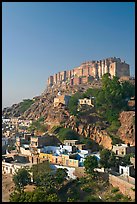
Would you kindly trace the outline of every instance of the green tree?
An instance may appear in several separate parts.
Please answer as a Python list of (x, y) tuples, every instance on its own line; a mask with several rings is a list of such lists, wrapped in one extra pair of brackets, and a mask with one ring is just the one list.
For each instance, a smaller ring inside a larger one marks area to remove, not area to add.
[(31, 167), (31, 171), (33, 175), (33, 178), (34, 182), (38, 182), (38, 181), (40, 177), (40, 175), (42, 175), (46, 173), (51, 172), (51, 170), (50, 166), (49, 161), (45, 161), (42, 163), (35, 164)]
[(128, 98), (129, 100), (131, 96), (135, 96), (135, 85), (132, 84), (128, 81), (124, 81), (122, 84), (122, 92), (123, 98)]
[(59, 198), (57, 194), (55, 193), (47, 193), (44, 189), (40, 188), (36, 188), (33, 192), (25, 192), (19, 193), (21, 192), (15, 192), (15, 190), (12, 194), (11, 192), (10, 198), (10, 202), (59, 202)]
[(78, 99), (82, 97), (81, 94), (82, 93), (77, 92), (76, 94), (72, 95), (69, 101), (68, 107), (69, 111), (71, 114), (76, 116), (78, 112), (77, 110), (78, 106)]
[(100, 90), (101, 89), (97, 88), (92, 89), (94, 88), (91, 88), (87, 89), (85, 93), (84, 92), (83, 97), (90, 98), (91, 97), (95, 97), (99, 94)]
[(112, 167), (116, 167), (116, 157), (114, 152), (111, 152), (110, 155), (108, 162), (109, 166)]
[(90, 195), (86, 196), (87, 197), (83, 200), (86, 202), (103, 202), (98, 196)]
[(110, 167), (109, 163), (109, 159), (111, 154), (109, 150), (105, 149), (103, 149), (100, 153), (100, 158), (99, 162), (101, 166), (105, 168), (109, 168)]
[(116, 158), (114, 153), (107, 149), (102, 149), (100, 153), (100, 158), (99, 162), (101, 166), (102, 167), (106, 168), (115, 167), (116, 165)]
[(28, 171), (29, 170), (27, 170), (24, 168), (20, 169), (19, 168), (18, 172), (15, 173), (13, 177), (13, 180), (15, 184), (17, 190), (24, 190), (24, 186), (25, 186), (30, 183), (31, 179), (30, 175)]
[(57, 183), (59, 184), (64, 183), (62, 182), (66, 179), (67, 175), (67, 171), (69, 170), (65, 169), (59, 168), (56, 170), (55, 178)]
[(10, 199), (9, 197), (10, 202), (19, 202), (20, 200), (21, 193), (19, 192), (14, 191), (14, 193), (13, 191), (10, 195)]
[(94, 175), (95, 174), (94, 169), (98, 167), (98, 162), (96, 157), (94, 156), (88, 156), (85, 158), (84, 165), (86, 172), (87, 173), (91, 175)]
[(60, 140), (62, 141), (72, 139), (79, 139), (79, 136), (76, 132), (69, 128), (60, 128), (58, 134)]
[(126, 166), (131, 164), (130, 158), (131, 156), (132, 155), (128, 154), (126, 155), (121, 159), (120, 163), (122, 166)]

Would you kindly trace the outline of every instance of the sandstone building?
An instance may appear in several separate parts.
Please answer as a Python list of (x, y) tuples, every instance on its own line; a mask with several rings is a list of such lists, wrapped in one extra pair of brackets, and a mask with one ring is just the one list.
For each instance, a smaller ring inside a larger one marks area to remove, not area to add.
[(120, 78), (121, 77), (129, 77), (130, 75), (129, 65), (123, 61), (122, 62), (120, 58), (112, 57), (97, 61), (91, 60), (93, 61), (88, 61), (83, 63), (78, 67), (76, 67), (70, 70), (64, 71), (54, 74), (54, 76), (50, 76), (47, 82), (49, 87), (55, 84), (61, 84), (64, 82), (68, 84), (73, 85), (85, 84), (91, 81), (93, 80), (91, 79), (101, 79), (104, 74), (106, 73), (110, 73), (111, 77), (116, 76)]
[(55, 98), (54, 99), (54, 107), (56, 107), (60, 104), (63, 104), (67, 106), (69, 102), (70, 98), (70, 96), (68, 95), (59, 95)]

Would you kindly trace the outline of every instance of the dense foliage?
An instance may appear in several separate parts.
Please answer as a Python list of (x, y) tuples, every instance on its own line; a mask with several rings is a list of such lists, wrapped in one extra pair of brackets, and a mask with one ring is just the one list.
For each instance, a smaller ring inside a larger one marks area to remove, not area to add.
[(82, 94), (78, 92), (73, 95), (71, 97), (69, 101), (68, 108), (71, 115), (75, 115), (76, 116), (78, 112), (77, 110), (78, 104), (78, 99), (82, 97)]
[(108, 180), (105, 178), (101, 176), (102, 175), (98, 173), (97, 172), (96, 177), (91, 176), (91, 174), (89, 174), (79, 179), (66, 181), (66, 170), (64, 169), (57, 169), (54, 173), (53, 171), (49, 172), (48, 173), (45, 167), (45, 171), (43, 168), (43, 174), (42, 172), (42, 168), (39, 172), (38, 175), (40, 179), (38, 184), (36, 184), (36, 188), (31, 192), (29, 192), (25, 190), (21, 192), (19, 191), (14, 191), (10, 196), (10, 202), (103, 202), (120, 202), (124, 201), (128, 202), (132, 201), (127, 197), (120, 193), (118, 187), (117, 189), (110, 186)]
[(84, 165), (86, 172), (87, 173), (93, 176), (94, 176), (95, 172), (94, 173), (94, 169), (98, 167), (98, 162), (96, 157), (94, 156), (88, 156), (85, 158)]
[[(59, 202), (60, 200), (58, 193), (63, 184), (66, 179), (67, 175), (67, 170), (65, 169), (58, 169), (55, 171), (53, 171), (51, 170), (48, 162), (43, 162), (45, 163), (42, 163), (34, 165), (33, 166), (30, 171), (33, 175), (34, 182), (36, 186), (35, 190), (32, 191), (34, 192), (27, 192), (24, 190), (24, 186), (25, 186), (31, 181), (29, 180), (28, 182), (27, 176), (29, 175), (29, 171), (25, 170), (25, 174), (24, 172), (19, 170), (14, 178), (14, 182), (18, 187), (10, 196), (10, 202)], [(21, 192), (19, 188), (23, 186), (22, 190)], [(23, 172), (22, 174), (20, 173)]]
[[(100, 89), (96, 98), (95, 103), (97, 109), (102, 116), (109, 122), (114, 126), (119, 126), (118, 121), (117, 123), (118, 119), (119, 113), (124, 110), (128, 110), (128, 103), (127, 103), (130, 98), (130, 97), (135, 95), (135, 86), (131, 84), (132, 83), (126, 81), (122, 83), (120, 83), (117, 77), (113, 77), (113, 79), (111, 79), (109, 78), (109, 74), (104, 74), (102, 78), (102, 89)], [(116, 127), (113, 128), (116, 129)]]
[(63, 142), (64, 140), (68, 140), (73, 139), (71, 140), (79, 139), (79, 136), (76, 132), (69, 128), (60, 128), (58, 132), (58, 136), (61, 141)]
[(23, 187), (30, 183), (31, 180), (30, 175), (28, 171), (28, 169), (27, 171), (24, 167), (23, 169), (19, 169), (18, 172), (15, 173), (13, 177), (13, 180), (15, 184), (16, 188), (16, 189), (21, 190), (22, 190), (25, 188)]
[(99, 162), (101, 166), (102, 167), (107, 168), (114, 167), (116, 163), (116, 158), (114, 153), (107, 149), (102, 149), (100, 152), (100, 158)]
[(34, 182), (38, 182), (39, 180), (39, 175), (43, 175), (45, 171), (46, 173), (51, 172), (51, 170), (50, 166), (49, 161), (45, 161), (42, 163), (34, 164), (31, 168), (32, 176), (33, 174), (33, 180)]
[(23, 102), (20, 103), (20, 105), (19, 112), (23, 113), (35, 102), (33, 100), (29, 99), (24, 99)]

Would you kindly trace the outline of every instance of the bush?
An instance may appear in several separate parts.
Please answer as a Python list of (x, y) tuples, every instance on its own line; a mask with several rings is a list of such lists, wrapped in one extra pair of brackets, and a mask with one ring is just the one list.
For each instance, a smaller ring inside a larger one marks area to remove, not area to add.
[(111, 193), (114, 193), (119, 191), (119, 188), (118, 187), (114, 187), (111, 191)]
[(35, 102), (33, 100), (29, 99), (24, 99), (23, 102), (20, 103), (19, 112), (23, 113)]
[(81, 188), (82, 190), (88, 193), (88, 192), (92, 192), (92, 190), (90, 186), (88, 185), (83, 185)]
[(118, 201), (124, 196), (120, 193), (117, 193), (113, 198), (114, 201)]
[(69, 128), (60, 128), (58, 134), (59, 138), (61, 141), (68, 140), (75, 140), (79, 139), (79, 136), (76, 132)]
[(33, 122), (32, 123), (28, 129), (30, 131), (38, 131), (43, 132), (43, 133), (47, 131), (47, 127), (42, 121), (43, 119), (38, 120), (40, 119), (37, 120)]
[(85, 202), (102, 202), (102, 200), (98, 197), (91, 195), (89, 197), (88, 195), (85, 199)]
[(54, 126), (51, 130), (52, 133), (57, 134), (62, 127), (60, 126)]

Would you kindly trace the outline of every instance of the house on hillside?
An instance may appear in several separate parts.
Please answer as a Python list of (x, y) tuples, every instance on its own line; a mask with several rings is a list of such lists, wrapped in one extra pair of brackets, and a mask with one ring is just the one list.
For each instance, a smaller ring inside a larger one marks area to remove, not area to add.
[(59, 95), (55, 98), (54, 99), (54, 107), (60, 106), (58, 105), (60, 104), (64, 104), (62, 105), (68, 106), (69, 101), (71, 96), (67, 95)]
[(118, 156), (125, 156), (126, 154), (135, 153), (135, 146), (127, 144), (117, 144), (112, 146), (112, 151)]
[(135, 177), (135, 170), (133, 165), (121, 166), (120, 164), (119, 169), (119, 173), (124, 176), (128, 176)]
[(86, 105), (94, 107), (94, 101), (93, 97), (89, 99), (88, 98), (80, 99), (79, 100), (79, 106)]

